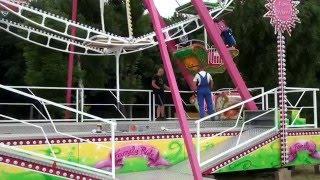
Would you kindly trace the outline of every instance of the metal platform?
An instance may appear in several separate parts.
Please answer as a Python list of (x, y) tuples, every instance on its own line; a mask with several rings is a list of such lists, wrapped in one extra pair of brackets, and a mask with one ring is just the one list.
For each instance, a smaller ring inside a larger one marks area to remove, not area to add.
[[(215, 148), (202, 152), (200, 159), (207, 160), (213, 157), (218, 157), (217, 159), (201, 167), (202, 172), (204, 172), (218, 164), (226, 160), (231, 158), (244, 151), (248, 148), (250, 148), (278, 134), (278, 131), (272, 131), (265, 136), (258, 138), (254, 141), (253, 141), (246, 145), (240, 146), (235, 150), (231, 152), (226, 152), (230, 149), (235, 146), (236, 146), (239, 135), (230, 138), (226, 141), (221, 143)], [(121, 174), (116, 177), (122, 180), (130, 179), (153, 180), (151, 179), (157, 180), (178, 179), (176, 180), (184, 179), (189, 180), (193, 179), (191, 168), (188, 159), (178, 164), (164, 169), (154, 171), (150, 171), (135, 173)], [(252, 128), (248, 129), (242, 133), (239, 143), (240, 144), (250, 140), (252, 137), (256, 137), (261, 134), (267, 131), (270, 131), (270, 128)], [(206, 179), (211, 179), (209, 178), (203, 178)]]
[[(18, 161), (16, 165), (21, 167), (21, 163), (28, 164), (32, 164), (32, 168), (26, 167), (32, 170), (40, 171), (47, 174), (49, 170), (67, 173), (69, 179), (71, 174), (74, 176), (89, 177), (95, 179), (110, 179), (110, 176), (93, 172), (84, 168), (73, 167), (58, 161), (53, 160), (48, 157), (43, 157), (43, 158), (34, 156), (23, 150), (17, 148), (17, 151), (7, 150), (4, 148), (0, 148), (0, 156), (3, 160), (10, 159), (9, 165), (14, 161)], [(160, 122), (119, 122), (117, 129), (116, 136), (144, 135), (165, 134), (173, 134), (171, 133), (182, 134), (177, 121), (162, 121)], [(34, 128), (23, 124), (12, 123), (0, 124), (0, 141), (11, 140), (18, 140), (25, 139), (29, 140), (34, 139), (39, 139), (43, 138), (43, 134)], [(134, 173), (122, 174), (117, 175), (117, 178), (122, 180), (136, 178), (134, 179), (145, 180), (155, 179), (160, 180), (173, 179), (194, 179), (191, 173), (180, 172), (168, 169), (161, 169), (158, 170)], [(87, 123), (75, 123), (67, 122), (65, 123), (55, 123), (56, 129), (62, 132), (66, 132), (69, 134), (73, 134), (79, 137), (86, 137), (105, 136), (110, 134), (110, 129), (108, 129), (107, 125), (102, 125), (103, 133), (94, 133), (91, 131), (97, 128), (97, 122)], [(231, 121), (207, 121), (201, 126), (209, 133), (220, 132), (235, 124), (235, 122), (230, 120)], [(36, 123), (43, 128), (49, 138), (65, 138), (57, 133), (56, 133), (51, 123)], [(189, 124), (192, 133), (196, 133), (196, 126), (194, 121), (190, 121)], [(138, 127), (137, 132), (129, 132), (129, 125), (134, 125)], [(233, 130), (235, 131), (239, 131), (240, 127)], [(189, 165), (187, 160), (184, 165)], [(38, 167), (37, 170), (33, 168)]]
[[(176, 172), (174, 171), (163, 169), (164, 170), (159, 170), (140, 172), (137, 173), (121, 174), (116, 177), (121, 180), (131, 180), (135, 179), (140, 180), (194, 180), (193, 176), (189, 174)], [(212, 180), (214, 179), (208, 178), (202, 178), (205, 180)]]
[[(132, 122), (118, 122), (116, 136), (144, 135), (154, 135), (152, 134), (163, 135), (177, 133), (181, 133), (180, 127), (177, 121), (146, 122)], [(102, 133), (94, 133), (93, 130), (97, 129), (97, 124), (100, 124), (95, 122), (91, 123), (82, 123), (66, 122), (64, 123), (54, 123), (57, 130), (61, 132), (67, 133), (73, 135), (89, 137), (107, 136), (110, 135), (110, 126), (102, 124)], [(9, 124), (0, 124), (0, 140), (12, 139), (31, 138), (40, 138), (44, 135), (37, 129), (33, 127), (22, 124)], [(202, 128), (204, 132), (220, 132), (231, 126), (232, 126), (236, 123), (230, 120), (228, 121), (208, 121), (203, 123)], [(51, 138), (61, 138), (62, 136), (56, 133), (51, 123), (39, 123), (35, 124), (42, 127), (46, 133), (47, 136)], [(196, 132), (196, 124), (192, 121), (190, 121), (189, 124), (191, 132), (194, 133)], [(137, 128), (137, 132), (130, 132), (129, 127), (134, 124)], [(239, 131), (240, 127), (233, 130), (235, 131)]]
[[(229, 153), (227, 153), (227, 149), (228, 150), (235, 146), (237, 142), (237, 140), (239, 136), (235, 136), (220, 144), (215, 148), (205, 151), (201, 153), (201, 159), (203, 160), (207, 160), (213, 157), (220, 157), (216, 159), (216, 160), (201, 167), (202, 171), (204, 171), (213, 166), (214, 166), (220, 162), (233, 156), (239, 152), (242, 152), (245, 148), (250, 147), (256, 144), (260, 141), (268, 138), (278, 133), (275, 131), (266, 136), (250, 143), (246, 146), (239, 147), (239, 148)], [(255, 137), (260, 134), (268, 130), (269, 129), (263, 128), (254, 128), (247, 130), (242, 133), (239, 144), (240, 144), (247, 141), (253, 137)], [(191, 169), (190, 165), (188, 161), (185, 161), (169, 168), (170, 170), (182, 173), (186, 173), (191, 174)]]

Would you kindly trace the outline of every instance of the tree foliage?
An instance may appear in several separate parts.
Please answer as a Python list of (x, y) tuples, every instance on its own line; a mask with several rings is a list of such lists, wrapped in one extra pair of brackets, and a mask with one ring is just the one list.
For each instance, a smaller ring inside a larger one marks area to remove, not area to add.
[[(266, 10), (264, 6), (265, 0), (246, 0), (245, 2), (235, 1), (235, 8), (234, 12), (224, 17), (226, 21), (233, 31), (237, 40), (240, 54), (236, 62), (243, 77), (249, 87), (263, 86), (269, 88), (277, 86), (276, 39), (268, 19), (262, 17)], [(0, 57), (1, 83), (12, 84), (22, 84), (42, 86), (66, 86), (67, 54), (56, 52), (27, 43), (1, 32), (0, 41), (1, 52)], [(308, 0), (299, 5), (301, 24), (298, 24), (291, 37), (287, 39), (288, 80), (290, 86), (304, 86), (319, 87), (320, 65), (319, 60), (320, 54), (320, 3), (316, 0)], [(162, 64), (156, 47), (141, 52), (121, 56), (121, 88), (150, 88), (150, 78), (154, 72), (156, 65)], [(101, 57), (76, 56), (76, 62), (81, 62), (81, 69), (75, 70), (74, 86), (78, 86), (78, 79), (83, 79), (84, 87), (98, 87), (115, 88), (115, 56)], [(123, 0), (109, 0), (105, 7), (106, 31), (123, 36), (128, 36), (125, 5)], [(141, 0), (131, 0), (132, 18), (135, 36), (139, 36), (152, 31), (150, 19), (146, 14)], [(101, 28), (98, 1), (90, 0), (79, 0), (79, 21), (97, 28)], [(51, 0), (36, 1), (34, 6), (65, 17), (71, 17), (71, 1), (57, 0), (53, 4)], [(227, 73), (215, 76), (216, 88), (233, 86)], [(202, 31), (198, 31), (191, 37), (203, 38)], [(174, 19), (166, 22), (173, 23)]]
[(0, 82), (1, 84), (20, 85), (25, 85), (24, 80), (23, 78), (25, 73), (25, 69), (26, 69), (24, 60), (23, 56), (23, 52), (18, 39), (13, 38), (11, 35), (1, 32), (0, 41)]
[[(276, 36), (272, 27), (269, 22), (270, 19), (262, 18), (266, 11), (264, 5), (266, 2), (262, 0), (247, 0), (243, 3), (238, 1), (235, 4), (235, 11), (226, 17), (227, 22), (232, 28), (237, 40), (240, 54), (237, 60), (239, 68), (245, 80), (250, 87), (259, 86), (267, 87), (271, 88), (277, 86), (277, 69)], [(300, 12), (298, 16), (301, 20), (301, 24), (297, 24), (297, 26), (294, 30), (291, 37), (287, 36), (287, 66), (288, 86), (319, 87), (319, 74), (320, 70), (319, 66), (320, 48), (320, 5), (318, 0), (310, 0), (298, 5)]]

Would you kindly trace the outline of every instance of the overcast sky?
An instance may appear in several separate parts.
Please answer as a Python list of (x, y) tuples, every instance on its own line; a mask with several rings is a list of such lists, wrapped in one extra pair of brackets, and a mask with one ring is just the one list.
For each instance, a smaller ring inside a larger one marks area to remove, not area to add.
[[(165, 17), (169, 17), (172, 16), (175, 11), (175, 9), (179, 6), (178, 3), (181, 5), (183, 5), (191, 1), (192, 0), (154, 0), (156, 6), (161, 16)], [(216, 0), (203, 0), (206, 1), (213, 2)]]
[(186, 3), (191, 1), (189, 0), (154, 0), (154, 1), (159, 12), (161, 16), (165, 17), (169, 17), (172, 16), (175, 11), (175, 10), (178, 6), (178, 2), (181, 6), (182, 5)]

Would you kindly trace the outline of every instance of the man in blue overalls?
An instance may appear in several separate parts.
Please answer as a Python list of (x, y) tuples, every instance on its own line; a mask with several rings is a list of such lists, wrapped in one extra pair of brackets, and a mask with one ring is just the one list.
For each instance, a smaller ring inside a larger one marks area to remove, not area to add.
[(203, 67), (201, 67), (200, 72), (196, 74), (193, 80), (197, 87), (197, 98), (199, 107), (200, 117), (201, 118), (205, 117), (206, 114), (205, 109), (204, 102), (206, 102), (207, 107), (207, 111), (208, 115), (212, 114), (214, 113), (212, 97), (211, 90), (213, 87), (213, 80), (211, 75), (205, 71)]

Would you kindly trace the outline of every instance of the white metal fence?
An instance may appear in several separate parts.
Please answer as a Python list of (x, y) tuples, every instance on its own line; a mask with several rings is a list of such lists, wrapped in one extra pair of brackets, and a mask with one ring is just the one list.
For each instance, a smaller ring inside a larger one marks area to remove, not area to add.
[[(298, 127), (306, 128), (311, 127), (318, 128), (317, 99), (317, 92), (320, 90), (316, 88), (307, 88), (291, 87), (287, 87), (286, 90), (287, 95), (287, 99), (286, 99), (288, 106), (287, 104), (288, 111), (290, 115), (289, 116), (292, 120), (289, 125), (288, 123), (288, 128), (300, 128)], [(266, 94), (266, 98), (265, 96), (266, 102), (266, 109), (270, 109), (274, 108), (272, 101), (273, 102), (274, 100), (272, 95), (270, 98), (270, 94)], [(295, 123), (299, 116), (302, 116), (305, 120), (306, 118), (306, 124), (296, 125)], [(291, 117), (292, 111), (297, 111), (297, 114), (294, 114), (294, 117)]]
[[(203, 159), (203, 163), (201, 157), (201, 150), (202, 144), (206, 143), (207, 141), (222, 135), (224, 133), (230, 132), (234, 130), (238, 127), (239, 123), (239, 122), (242, 118), (243, 111), (246, 104), (255, 100), (260, 99), (269, 94), (274, 94), (275, 98), (276, 99), (277, 99), (275, 91), (275, 89), (273, 89), (251, 98), (242, 102), (229, 107), (213, 114), (206, 117), (200, 119), (196, 121), (197, 133), (196, 150), (200, 166), (203, 166), (218, 159), (221, 156), (247, 144), (264, 135), (275, 129), (276, 127), (270, 129), (263, 133), (258, 136), (254, 137), (249, 141), (244, 142), (240, 143), (240, 139), (245, 125), (250, 122), (258, 118), (258, 116), (244, 121), (241, 127), (241, 130), (238, 138), (232, 146), (230, 146), (230, 149), (225, 149), (225, 152), (221, 153), (214, 157), (210, 157), (209, 159)], [(204, 138), (201, 139), (201, 131), (204, 131), (201, 129), (201, 125), (204, 121), (209, 120), (218, 116), (230, 110), (234, 110), (235, 109), (240, 109), (238, 116), (235, 123), (233, 127), (227, 128), (226, 130), (222, 131), (215, 135), (210, 137)], [(277, 106), (277, 103), (275, 103), (275, 108), (266, 111), (266, 113), (269, 113), (274, 112), (276, 115), (278, 110)], [(275, 119), (276, 121), (276, 116)]]
[[(9, 86), (12, 88), (18, 89), (22, 91), (30, 93), (31, 92), (38, 96), (43, 96), (40, 94), (56, 94), (60, 96), (60, 100), (59, 104), (71, 107), (81, 112), (88, 112), (88, 109), (91, 108), (90, 113), (109, 120), (122, 121), (154, 121), (156, 118), (156, 113), (155, 97), (152, 90), (124, 89), (120, 89), (120, 101), (117, 102), (116, 89), (90, 88), (76, 88), (54, 87)], [(37, 104), (34, 102), (21, 102), (18, 100), (13, 102), (4, 102), (0, 101), (0, 108), (10, 108), (15, 110), (19, 107), (24, 109), (25, 115), (21, 118), (29, 122), (46, 122), (46, 119), (42, 115), (44, 112), (42, 105)], [(175, 120), (176, 118), (174, 114), (175, 110), (174, 104), (171, 100), (171, 93), (166, 90), (165, 95), (167, 100), (165, 104), (167, 119), (171, 120)], [(67, 118), (65, 116), (61, 115), (57, 117), (52, 117), (53, 121), (69, 121), (80, 122), (93, 121), (78, 113), (75, 113), (74, 116)], [(193, 95), (193, 91), (180, 91), (185, 108), (190, 110), (196, 112), (194, 105), (189, 102), (189, 98)], [(64, 93), (67, 89), (71, 89), (73, 94), (73, 102), (69, 104), (64, 103)], [(231, 93), (238, 92), (234, 89), (226, 88), (212, 92), (216, 96), (222, 93)], [(257, 88), (249, 88), (250, 92), (254, 95), (260, 94), (264, 92), (264, 88), (259, 87)], [(256, 101), (256, 104), (263, 109), (265, 108), (265, 99), (262, 97)], [(135, 103), (129, 102), (125, 99), (131, 99), (137, 98), (141, 102)], [(97, 97), (101, 97), (105, 99), (99, 99), (94, 102), (91, 100)], [(1, 124), (10, 121), (0, 120)], [(101, 109), (96, 111), (96, 115), (93, 109)], [(51, 104), (45, 104), (50, 108)], [(189, 120), (193, 118), (188, 116)], [(53, 101), (56, 101), (54, 96)], [(37, 115), (40, 117), (35, 117)]]
[[(236, 104), (222, 110), (199, 120), (195, 121), (196, 125), (197, 138), (196, 143), (197, 153), (200, 165), (203, 166), (240, 147), (243, 147), (259, 138), (264, 136), (273, 131), (277, 130), (279, 117), (278, 116), (278, 102), (277, 98), (278, 94), (278, 89), (276, 88), (265, 92), (263, 88), (250, 88), (251, 93), (256, 93), (257, 95), (249, 99)], [(38, 109), (41, 108), (33, 103), (1, 103), (0, 106), (29, 106), (35, 109), (42, 116), (44, 121), (52, 123), (54, 129), (57, 134), (74, 138), (87, 143), (88, 141), (67, 133), (61, 132), (55, 128), (55, 121), (51, 116), (47, 106), (52, 106), (64, 111), (69, 111), (75, 114), (75, 119), (70, 119), (77, 122), (88, 121), (92, 120), (101, 122), (109, 125), (112, 144), (109, 148), (112, 149), (112, 155), (114, 158), (115, 147), (114, 140), (116, 124), (115, 120), (145, 120), (152, 121), (154, 116), (155, 106), (152, 102), (154, 98), (151, 90), (121, 90), (120, 93), (137, 93), (143, 96), (146, 102), (140, 104), (120, 101), (116, 101), (118, 103), (93, 103), (87, 102), (85, 97), (88, 92), (109, 92), (115, 101), (117, 96), (113, 93), (117, 90), (111, 89), (83, 88), (71, 88), (74, 92), (75, 96), (74, 100), (75, 102), (68, 105), (76, 108), (67, 107), (62, 103), (56, 103), (52, 101), (41, 98), (35, 95), (33, 91), (40, 90), (47, 90), (51, 91), (56, 90), (60, 90), (64, 91), (68, 88), (48, 87), (11, 87), (0, 85), (0, 89), (8, 91), (33, 100), (41, 104), (42, 110)], [(293, 117), (292, 123), (288, 125), (288, 128), (296, 128), (301, 127), (305, 128), (312, 127), (317, 128), (317, 93), (320, 89), (306, 88), (294, 88), (288, 87), (286, 90), (288, 97), (287, 101), (289, 110), (293, 109), (298, 111), (296, 116), (301, 115), (302, 110), (311, 110), (308, 114), (313, 114), (313, 119), (308, 119), (308, 123), (297, 126), (293, 123), (297, 117)], [(233, 145), (222, 153), (208, 159), (201, 159), (201, 145), (207, 141), (217, 137), (225, 133), (230, 132), (240, 126), (240, 133)], [(200, 138), (201, 131), (208, 131), (207, 127), (202, 129), (201, 125), (204, 121), (209, 120), (226, 112), (234, 109), (238, 109), (240, 113), (239, 113), (234, 125), (219, 133), (211, 137), (204, 138)], [(256, 119), (270, 113), (274, 113), (274, 126), (267, 129), (260, 134), (245, 141), (240, 141), (245, 130), (245, 126)], [(85, 106), (108, 106), (113, 107), (121, 114), (122, 118), (102, 118), (85, 112)], [(120, 106), (146, 106), (148, 117), (139, 119), (131, 118), (127, 118), (121, 111), (119, 107)], [(258, 106), (259, 110), (264, 110), (262, 113), (249, 119), (243, 119), (242, 116), (246, 103), (254, 101)], [(33, 124), (33, 122), (44, 122), (39, 120), (30, 121), (30, 122), (4, 115), (0, 113), (0, 117), (7, 119), (10, 122), (18, 122), (35, 127), (38, 125)], [(222, 89), (212, 93), (216, 95), (220, 93), (232, 92), (236, 92), (236, 90), (230, 89)], [(181, 91), (182, 95), (184, 93), (190, 96), (194, 92), (186, 91)], [(189, 103), (184, 101), (184, 106), (194, 106)], [(109, 175), (114, 176), (115, 171), (114, 167)], [(167, 107), (174, 108), (173, 104), (166, 104)], [(47, 137), (46, 132), (43, 132), (46, 139)], [(27, 91), (28, 93), (21, 91), (22, 90)], [(305, 105), (301, 103), (310, 103)], [(96, 142), (88, 142), (92, 144)]]
[[(266, 135), (278, 129), (279, 118), (278, 97), (278, 90), (279, 89), (275, 88), (251, 98), (242, 102), (229, 107), (213, 114), (203, 118), (195, 121), (197, 129), (196, 151), (201, 168), (202, 167), (208, 164), (233, 151), (245, 146)], [(288, 124), (287, 128), (308, 128), (312, 127), (314, 128), (318, 128), (317, 113), (317, 92), (320, 89), (287, 87), (286, 90), (288, 97), (293, 99), (287, 99), (288, 104), (288, 110), (299, 109), (298, 115), (300, 114), (302, 109), (310, 109), (313, 111), (309, 113), (314, 117), (308, 121), (313, 121), (306, 124), (294, 125), (294, 122), (297, 117), (293, 117), (293, 123)], [(232, 130), (241, 127), (237, 140), (224, 151), (217, 155), (216, 156), (204, 159), (201, 159), (201, 151), (202, 145), (213, 138), (220, 136), (224, 133), (232, 132)], [(209, 129), (201, 127), (201, 124), (205, 121), (213, 119), (218, 116), (230, 110), (234, 110), (235, 109), (240, 109), (238, 116), (235, 122), (234, 126), (230, 127), (225, 130), (218, 133), (212, 136), (204, 138), (201, 138), (201, 132), (207, 131)], [(274, 127), (265, 128), (265, 131), (255, 137), (251, 137), (245, 141), (241, 142), (240, 140), (243, 134), (245, 126), (256, 119), (268, 114), (273, 112), (274, 116)], [(249, 102), (255, 101), (258, 99), (263, 99), (264, 105), (259, 108), (259, 110), (264, 110), (259, 114), (249, 119), (243, 119), (242, 116), (245, 105)], [(305, 101), (309, 102), (310, 100), (312, 105), (309, 106), (307, 105), (304, 106), (300, 104), (307, 93), (311, 93), (311, 97)], [(243, 120), (241, 125), (239, 124), (241, 119)], [(300, 92), (299, 96), (295, 95)]]
[[(26, 151), (22, 149), (5, 144), (1, 144), (1, 147), (9, 149), (16, 153), (22, 153), (26, 154), (46, 160), (52, 160), (63, 164), (69, 166), (71, 166), (77, 169), (81, 169), (85, 171), (98, 173), (102, 175), (109, 175), (113, 178), (115, 178), (115, 134), (117, 123), (113, 121), (104, 119), (78, 110), (78, 109), (71, 108), (37, 96), (32, 93), (33, 92), (27, 93), (10, 87), (4, 86), (0, 84), (0, 90), (4, 90), (26, 98), (34, 100), (39, 102), (44, 110), (44, 113), (40, 112), (44, 119), (49, 123), (51, 123), (54, 132), (53, 134), (56, 135), (69, 138), (75, 140), (72, 142), (84, 142), (89, 143), (94, 145), (98, 148), (105, 148), (109, 150), (112, 158), (112, 167), (110, 171), (101, 170), (77, 163), (64, 161), (63, 159), (59, 159), (55, 154), (49, 141), (48, 134), (49, 133), (52, 135), (52, 132), (47, 132), (39, 124), (35, 124), (32, 122), (28, 122), (0, 113), (0, 117), (7, 119), (10, 122), (18, 122), (33, 128), (39, 129), (45, 140), (45, 144), (47, 144), (51, 152), (51, 156), (45, 156), (37, 153)], [(60, 131), (56, 124), (51, 117), (50, 109), (49, 111), (48, 106), (49, 105), (64, 112), (68, 111), (68, 112), (88, 118), (93, 119), (107, 126), (108, 128), (107, 132), (104, 133), (110, 137), (111, 146), (104, 145), (98, 142), (95, 142), (79, 137), (73, 133)], [(25, 105), (24, 103), (20, 105)]]

